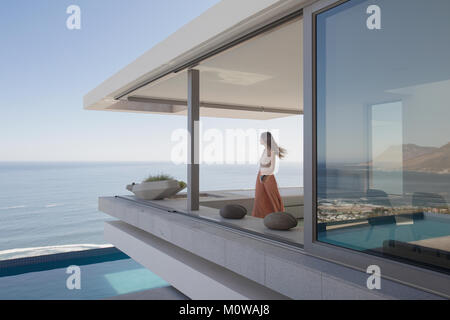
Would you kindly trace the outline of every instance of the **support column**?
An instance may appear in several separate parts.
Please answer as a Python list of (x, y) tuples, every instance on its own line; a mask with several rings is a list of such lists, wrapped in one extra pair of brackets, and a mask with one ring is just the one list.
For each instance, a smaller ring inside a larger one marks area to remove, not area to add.
[(188, 143), (187, 186), (188, 190), (187, 205), (187, 209), (190, 211), (194, 211), (199, 210), (199, 134), (199, 118), (200, 96), (199, 70), (190, 69), (188, 72), (188, 133), (189, 131)]

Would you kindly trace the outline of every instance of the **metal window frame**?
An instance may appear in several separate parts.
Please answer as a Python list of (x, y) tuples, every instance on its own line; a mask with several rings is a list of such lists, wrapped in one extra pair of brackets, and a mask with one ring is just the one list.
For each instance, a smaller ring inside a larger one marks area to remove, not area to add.
[(317, 121), (316, 109), (317, 105), (316, 71), (316, 27), (317, 15), (352, 0), (320, 0), (304, 8), (303, 13), (304, 35), (304, 125), (304, 207), (305, 214), (304, 245), (305, 251), (314, 256), (358, 270), (365, 272), (370, 265), (378, 265), (381, 269), (382, 277), (403, 284), (446, 297), (450, 297), (450, 276), (445, 274), (413, 265), (344, 248), (316, 241), (317, 228), (316, 224), (317, 212), (316, 202), (317, 188)]
[[(235, 110), (240, 111), (263, 112), (272, 113), (276, 113), (292, 115), (303, 115), (303, 111), (290, 109), (280, 108), (274, 108), (259, 106), (240, 105), (236, 104), (216, 103), (211, 103), (199, 101), (200, 108), (207, 109)], [(156, 109), (161, 106), (166, 108), (162, 110), (167, 110), (168, 113), (172, 113), (187, 110), (188, 103), (186, 100), (174, 99), (166, 99), (147, 97), (134, 96), (130, 96), (126, 99), (128, 103), (134, 103), (146, 105), (154, 105)], [(120, 109), (121, 107), (117, 108)]]
[(188, 141), (188, 153), (187, 176), (187, 211), (199, 211), (199, 184), (200, 186), (199, 177), (199, 140), (200, 142), (199, 133), (200, 107), (200, 74), (199, 70), (193, 69), (188, 69), (188, 99), (187, 103), (188, 107), (187, 126), (189, 134)]

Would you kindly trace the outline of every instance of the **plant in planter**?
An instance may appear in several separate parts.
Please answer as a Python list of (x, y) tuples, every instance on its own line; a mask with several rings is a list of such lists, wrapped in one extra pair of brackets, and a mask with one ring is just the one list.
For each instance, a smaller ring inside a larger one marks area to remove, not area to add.
[(152, 175), (139, 184), (134, 183), (127, 186), (127, 189), (135, 194), (137, 198), (145, 200), (159, 200), (171, 197), (186, 188), (186, 182), (176, 180), (172, 176), (164, 174), (159, 174), (157, 175)]

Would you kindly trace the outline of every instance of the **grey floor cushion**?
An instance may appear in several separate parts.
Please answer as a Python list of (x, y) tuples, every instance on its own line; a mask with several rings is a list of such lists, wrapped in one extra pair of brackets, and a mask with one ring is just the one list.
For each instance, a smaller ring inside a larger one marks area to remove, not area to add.
[(247, 213), (247, 212), (246, 208), (240, 205), (232, 204), (231, 205), (227, 205), (220, 209), (220, 214), (223, 218), (230, 219), (241, 219), (245, 217)]
[(267, 215), (264, 219), (264, 225), (268, 228), (274, 230), (289, 230), (297, 226), (298, 222), (296, 218), (292, 215), (290, 213), (284, 212), (277, 212)]

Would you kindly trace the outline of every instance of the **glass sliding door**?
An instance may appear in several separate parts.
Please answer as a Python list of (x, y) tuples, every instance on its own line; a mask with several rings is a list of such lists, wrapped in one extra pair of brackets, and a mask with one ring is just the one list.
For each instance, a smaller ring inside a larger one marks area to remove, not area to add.
[(315, 17), (315, 43), (316, 183), (316, 205), (317, 241), (436, 269), (446, 273), (450, 271), (450, 1), (446, 0), (351, 0), (320, 12)]

